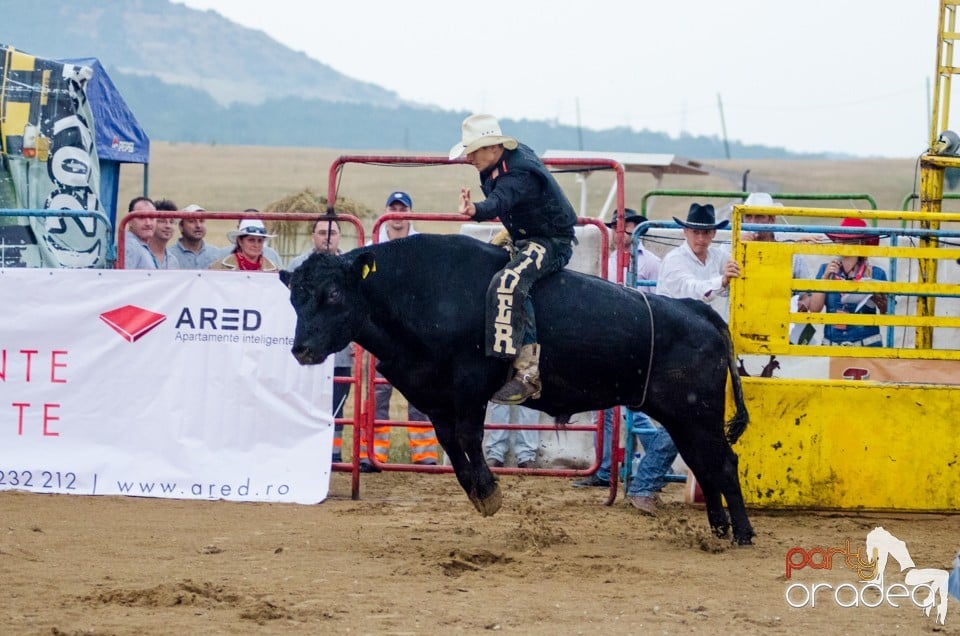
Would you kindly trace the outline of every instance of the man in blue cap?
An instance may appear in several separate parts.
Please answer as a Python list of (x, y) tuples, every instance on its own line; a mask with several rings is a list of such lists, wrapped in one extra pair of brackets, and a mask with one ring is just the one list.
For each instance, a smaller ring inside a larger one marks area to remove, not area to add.
[[(413, 228), (411, 221), (406, 219), (393, 219), (382, 223), (379, 234), (378, 242), (384, 242), (390, 240), (414, 235), (418, 233)], [(385, 213), (410, 213), (413, 209), (412, 199), (407, 193), (400, 191), (394, 191), (389, 196), (385, 205)]]

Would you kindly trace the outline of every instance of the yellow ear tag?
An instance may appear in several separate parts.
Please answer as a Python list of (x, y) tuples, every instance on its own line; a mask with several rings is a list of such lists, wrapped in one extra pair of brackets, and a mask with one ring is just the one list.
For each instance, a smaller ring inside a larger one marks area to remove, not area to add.
[(374, 262), (372, 266), (364, 265), (362, 269), (362, 279), (364, 279), (371, 273), (376, 271), (376, 263)]

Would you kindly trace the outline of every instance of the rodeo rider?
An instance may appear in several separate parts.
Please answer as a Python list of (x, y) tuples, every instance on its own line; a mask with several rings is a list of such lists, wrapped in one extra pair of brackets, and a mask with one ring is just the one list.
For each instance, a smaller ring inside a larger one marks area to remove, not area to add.
[(498, 121), (491, 115), (477, 114), (467, 117), (462, 124), (462, 140), (450, 150), (451, 161), (463, 157), (478, 170), (485, 201), (472, 203), (470, 188), (461, 188), (459, 212), (480, 221), (500, 219), (512, 240), (511, 261), (494, 276), (488, 288), (486, 303), (486, 353), (490, 356), (513, 359), (514, 376), (494, 394), (491, 401), (502, 404), (518, 404), (540, 395), (539, 354), (533, 305), (528, 293), (536, 281), (563, 268), (571, 259), (576, 213), (557, 182), (533, 150), (512, 137), (503, 135)]

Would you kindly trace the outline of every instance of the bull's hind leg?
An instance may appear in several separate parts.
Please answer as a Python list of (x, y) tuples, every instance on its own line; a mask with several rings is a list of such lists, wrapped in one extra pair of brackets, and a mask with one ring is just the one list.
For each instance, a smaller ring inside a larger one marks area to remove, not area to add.
[[(737, 456), (724, 440), (723, 449), (716, 457), (702, 458), (707, 461), (690, 462), (690, 466), (698, 480), (703, 491), (707, 509), (708, 520), (712, 530), (717, 537), (727, 538), (732, 523), (733, 541), (739, 545), (751, 545), (754, 532), (748, 518), (740, 487)], [(727, 509), (723, 508), (723, 499), (726, 499)]]
[[(723, 505), (721, 483), (719, 476), (719, 471), (709, 457), (690, 452), (682, 457), (692, 471), (699, 485), (704, 497), (709, 525), (713, 534), (719, 538), (727, 538), (729, 533), (730, 521), (726, 511)], [(717, 461), (716, 466), (720, 466)]]
[(716, 483), (711, 483), (708, 485), (698, 479), (699, 484), (703, 493), (707, 510), (708, 522), (714, 535), (720, 538), (727, 538), (729, 535), (730, 521), (726, 511), (723, 506), (721, 491)]
[[(699, 482), (705, 498), (708, 519), (712, 532), (718, 537), (727, 539), (732, 524), (734, 542), (741, 545), (752, 544), (753, 531), (748, 519), (740, 487), (736, 456), (723, 434), (722, 425), (710, 426), (702, 424), (700, 428), (685, 430), (686, 436), (677, 435), (674, 439), (681, 454)], [(700, 417), (701, 422), (709, 421), (709, 418)], [(723, 506), (723, 498), (726, 498), (727, 510)]]
[(722, 493), (726, 500), (733, 527), (733, 539), (739, 545), (751, 545), (755, 533), (748, 518), (739, 479), (738, 459), (731, 447), (725, 444), (724, 460), (721, 475), (721, 483)]

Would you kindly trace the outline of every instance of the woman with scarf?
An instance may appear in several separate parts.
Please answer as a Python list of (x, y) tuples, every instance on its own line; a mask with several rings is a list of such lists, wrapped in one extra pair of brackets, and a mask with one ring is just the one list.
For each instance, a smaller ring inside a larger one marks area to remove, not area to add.
[[(825, 307), (828, 313), (868, 314), (887, 313), (887, 297), (881, 294), (826, 292), (812, 292), (809, 301), (809, 312), (819, 312)], [(883, 268), (871, 265), (865, 256), (845, 255), (820, 266), (817, 279), (859, 281), (888, 280)], [(826, 324), (824, 328), (824, 344), (835, 345), (882, 347), (883, 343), (879, 326), (873, 325)], [(826, 234), (833, 242), (858, 245), (879, 245), (878, 235), (858, 234), (839, 234)], [(840, 226), (846, 228), (861, 227), (866, 228), (866, 222), (858, 218), (845, 218)]]
[(227, 238), (235, 246), (226, 256), (219, 258), (212, 263), (209, 268), (213, 270), (278, 272), (279, 268), (277, 264), (262, 254), (267, 240), (277, 235), (268, 234), (262, 220), (241, 220), (238, 229), (227, 232)]

